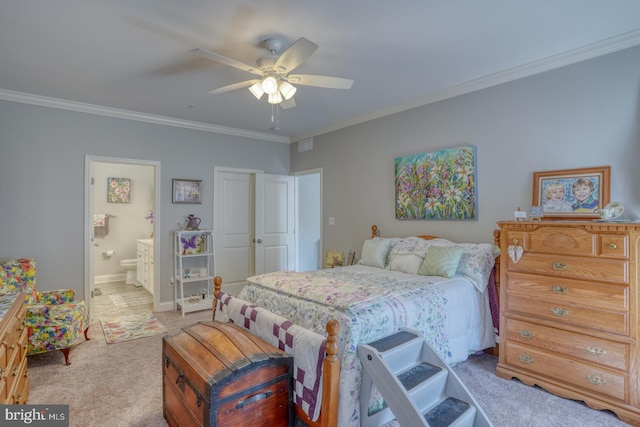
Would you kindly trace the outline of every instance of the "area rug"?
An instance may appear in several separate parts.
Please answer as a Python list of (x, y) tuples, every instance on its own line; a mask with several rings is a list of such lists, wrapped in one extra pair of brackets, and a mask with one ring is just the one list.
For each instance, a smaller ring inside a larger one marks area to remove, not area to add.
[(107, 295), (111, 301), (115, 306), (120, 308), (151, 304), (153, 304), (152, 295), (147, 292), (128, 292), (124, 293), (114, 294)]
[(108, 344), (118, 343), (122, 342), (166, 333), (166, 329), (154, 315), (150, 311), (145, 313), (105, 319), (101, 320), (102, 326), (106, 340)]

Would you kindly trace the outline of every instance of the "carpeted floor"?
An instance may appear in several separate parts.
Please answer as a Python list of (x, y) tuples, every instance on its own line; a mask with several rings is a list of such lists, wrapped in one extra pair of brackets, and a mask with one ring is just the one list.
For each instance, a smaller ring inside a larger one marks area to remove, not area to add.
[[(28, 404), (70, 404), (70, 427), (163, 427), (167, 426), (162, 414), (162, 334), (112, 345), (105, 342), (99, 320), (93, 320), (89, 333), (91, 341), (80, 341), (71, 351), (71, 366), (64, 366), (64, 356), (59, 352), (36, 355), (28, 357), (30, 395)], [(595, 411), (578, 402), (560, 398), (550, 394), (539, 388), (526, 386), (516, 380), (506, 381), (495, 376), (496, 357), (486, 355), (473, 357), (455, 367), (456, 372), (474, 395), (496, 427), (614, 427), (627, 426), (607, 411)], [(153, 313), (171, 334), (182, 328), (197, 322), (210, 320), (213, 313), (209, 310), (187, 314), (184, 319), (178, 311)]]

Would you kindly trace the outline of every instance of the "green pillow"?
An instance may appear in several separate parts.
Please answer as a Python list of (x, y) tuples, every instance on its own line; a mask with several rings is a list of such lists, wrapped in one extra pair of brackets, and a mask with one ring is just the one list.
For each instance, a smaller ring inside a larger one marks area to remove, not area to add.
[(439, 276), (448, 278), (452, 278), (455, 274), (464, 250), (462, 247), (452, 246), (429, 246), (425, 258), (418, 271), (418, 275), (433, 276)]

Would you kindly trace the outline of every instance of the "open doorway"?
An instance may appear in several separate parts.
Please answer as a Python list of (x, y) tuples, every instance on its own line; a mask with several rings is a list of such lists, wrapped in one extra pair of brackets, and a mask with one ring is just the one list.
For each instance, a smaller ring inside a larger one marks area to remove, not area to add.
[(295, 177), (296, 211), (295, 215), (296, 221), (296, 271), (308, 271), (320, 269), (322, 265), (322, 169), (315, 169), (291, 174)]
[(159, 163), (151, 161), (92, 156), (86, 156), (85, 161), (85, 300), (89, 301), (90, 316), (102, 318), (117, 317), (156, 309), (159, 304), (159, 293), (156, 286), (158, 271), (153, 254), (159, 253), (159, 240), (153, 238), (159, 231)]

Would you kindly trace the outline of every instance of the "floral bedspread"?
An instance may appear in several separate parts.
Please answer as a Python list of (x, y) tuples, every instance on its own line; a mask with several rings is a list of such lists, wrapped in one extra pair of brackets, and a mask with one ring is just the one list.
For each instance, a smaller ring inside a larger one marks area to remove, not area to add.
[(361, 366), (357, 356), (357, 343), (366, 343), (393, 333), (400, 327), (406, 327), (420, 331), (431, 345), (448, 361), (452, 361), (448, 339), (444, 332), (447, 300), (442, 285), (455, 279), (426, 276), (415, 276), (362, 266), (353, 266), (302, 273), (285, 271), (266, 274), (249, 278), (239, 297), (284, 317), (303, 327), (325, 335), (325, 325), (331, 318), (340, 322), (339, 344), (342, 367), (340, 379), (340, 404), (338, 426), (359, 426), (359, 392), (361, 380)]

